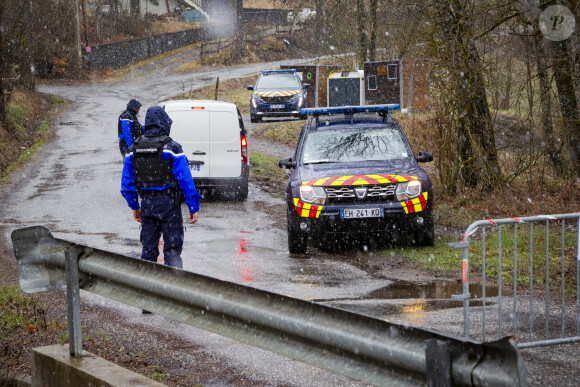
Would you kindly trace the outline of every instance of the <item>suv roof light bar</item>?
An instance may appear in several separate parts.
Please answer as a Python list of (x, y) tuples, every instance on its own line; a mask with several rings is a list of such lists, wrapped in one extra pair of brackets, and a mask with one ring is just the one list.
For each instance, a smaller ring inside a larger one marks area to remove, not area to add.
[(269, 74), (282, 73), (295, 73), (296, 71), (296, 69), (281, 69), (277, 70), (261, 70), (261, 73), (266, 74), (271, 73)]
[(301, 113), (307, 115), (312, 115), (316, 116), (320, 115), (343, 114), (347, 114), (351, 115), (355, 113), (367, 113), (376, 112), (386, 114), (392, 110), (400, 110), (400, 104), (385, 104), (383, 105), (375, 105), (353, 106), (328, 107), (318, 108), (306, 108), (301, 110)]

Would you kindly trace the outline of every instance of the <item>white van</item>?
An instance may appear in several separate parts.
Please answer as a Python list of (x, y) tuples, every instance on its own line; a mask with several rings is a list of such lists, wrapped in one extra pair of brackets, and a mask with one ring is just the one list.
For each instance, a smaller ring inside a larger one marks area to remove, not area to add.
[(226, 197), (233, 195), (236, 200), (246, 200), (248, 193), (248, 185), (249, 165), (246, 134), (241, 114), (237, 106), (231, 103), (207, 100), (177, 100), (166, 101), (161, 104), (173, 122), (171, 128), (170, 137), (182, 145), (183, 150), (187, 157), (196, 187), (202, 193), (216, 193)]

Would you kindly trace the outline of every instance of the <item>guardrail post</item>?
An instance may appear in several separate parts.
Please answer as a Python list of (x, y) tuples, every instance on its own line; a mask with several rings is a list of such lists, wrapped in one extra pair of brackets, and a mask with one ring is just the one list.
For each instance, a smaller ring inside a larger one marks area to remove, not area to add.
[(78, 261), (78, 252), (74, 245), (65, 249), (65, 265), (67, 289), (68, 328), (69, 336), (70, 355), (73, 357), (82, 357), (82, 340), (81, 329), (80, 306), (79, 274)]
[(449, 350), (449, 346), (446, 342), (436, 339), (425, 340), (426, 348), (425, 347), (426, 365), (427, 387), (443, 387), (452, 385), (451, 374), (451, 359)]

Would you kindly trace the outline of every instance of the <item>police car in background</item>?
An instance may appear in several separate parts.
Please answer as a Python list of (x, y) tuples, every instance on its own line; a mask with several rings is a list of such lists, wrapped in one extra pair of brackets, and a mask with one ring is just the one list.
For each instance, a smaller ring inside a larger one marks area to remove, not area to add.
[(360, 234), (386, 236), (393, 233), (410, 234), (417, 245), (434, 245), (433, 198), (431, 179), (418, 163), (432, 161), (432, 154), (422, 151), (416, 157), (399, 123), (388, 112), (397, 109), (400, 105), (355, 106), (305, 109), (301, 112), (309, 116), (300, 134), (294, 157), (280, 160), (279, 166), (288, 169), (289, 178), (285, 191), (287, 207), (288, 244), (290, 253), (306, 253), (308, 239), (341, 239), (345, 236)]
[(306, 99), (306, 90), (310, 84), (303, 84), (295, 69), (289, 70), (263, 70), (255, 86), (251, 85), (247, 86), (247, 89), (253, 91), (250, 100), (250, 117), (252, 123), (260, 122), (263, 117), (296, 117), (305, 118), (301, 113), (301, 109), (305, 107)]

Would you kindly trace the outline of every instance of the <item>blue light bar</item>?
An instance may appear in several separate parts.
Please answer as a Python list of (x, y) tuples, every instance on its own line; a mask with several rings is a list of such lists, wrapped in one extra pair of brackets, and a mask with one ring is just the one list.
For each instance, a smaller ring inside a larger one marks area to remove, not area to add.
[(265, 74), (272, 73), (295, 73), (296, 71), (296, 69), (280, 69), (276, 70), (261, 70), (261, 73)]
[(306, 108), (301, 110), (301, 114), (312, 115), (319, 115), (342, 114), (365, 113), (379, 112), (388, 113), (388, 111), (395, 110), (400, 110), (400, 104), (385, 104), (383, 105), (375, 105), (353, 106), (328, 107), (318, 108)]

